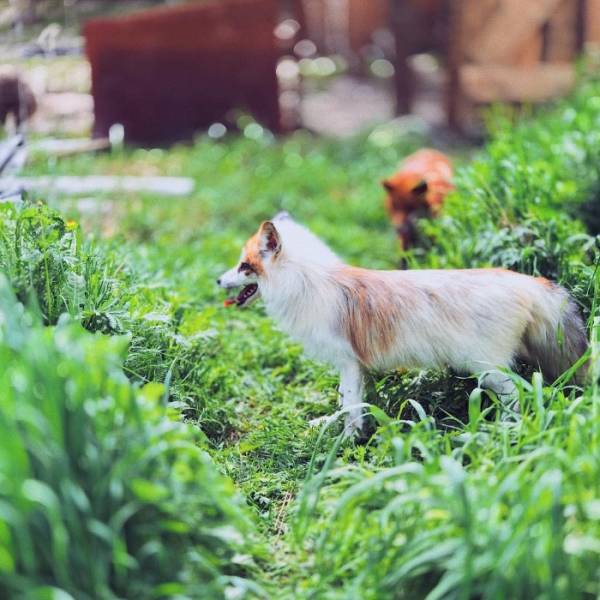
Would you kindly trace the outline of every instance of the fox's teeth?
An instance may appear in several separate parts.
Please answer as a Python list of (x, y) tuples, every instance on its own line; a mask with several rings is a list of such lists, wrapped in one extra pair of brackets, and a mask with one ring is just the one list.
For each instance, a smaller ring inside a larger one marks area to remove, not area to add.
[(251, 284), (244, 287), (238, 295), (236, 299), (236, 303), (240, 306), (242, 305), (251, 297), (256, 293), (258, 288), (257, 284)]

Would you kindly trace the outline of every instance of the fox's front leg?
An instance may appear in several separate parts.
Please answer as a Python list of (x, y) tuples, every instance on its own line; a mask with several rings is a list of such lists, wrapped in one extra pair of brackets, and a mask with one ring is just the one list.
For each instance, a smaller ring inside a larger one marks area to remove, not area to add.
[(349, 436), (354, 434), (362, 428), (363, 424), (362, 409), (360, 405), (363, 401), (364, 389), (364, 378), (362, 370), (358, 363), (349, 363), (340, 369), (340, 381), (339, 390), (341, 398), (342, 408), (347, 409), (344, 431), (345, 435)]

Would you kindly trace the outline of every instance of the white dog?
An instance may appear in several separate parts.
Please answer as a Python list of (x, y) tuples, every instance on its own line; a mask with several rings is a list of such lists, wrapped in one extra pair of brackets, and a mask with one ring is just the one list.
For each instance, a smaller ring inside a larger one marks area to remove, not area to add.
[(478, 374), (487, 372), (484, 385), (503, 395), (514, 389), (510, 378), (497, 369), (510, 368), (517, 356), (539, 367), (547, 378), (554, 379), (575, 362), (588, 348), (585, 328), (575, 303), (564, 289), (543, 278), (536, 278), (501, 269), (387, 271), (369, 270), (346, 265), (316, 236), (283, 213), (261, 225), (257, 233), (245, 244), (239, 263), (216, 281), (223, 288), (243, 288), (229, 303), (244, 307), (260, 295), (264, 300), (267, 312), (285, 332), (301, 342), (312, 356), (329, 362), (339, 370), (342, 405), (347, 412), (345, 432), (349, 434), (362, 427), (360, 403), (363, 399), (365, 370), (381, 371), (410, 367), (451, 368), (457, 371)]

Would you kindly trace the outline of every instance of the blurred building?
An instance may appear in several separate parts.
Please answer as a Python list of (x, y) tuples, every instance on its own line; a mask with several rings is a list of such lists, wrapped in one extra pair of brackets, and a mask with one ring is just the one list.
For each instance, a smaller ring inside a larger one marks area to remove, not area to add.
[[(329, 88), (343, 96), (331, 105), (349, 104), (348, 119), (352, 119), (352, 99), (377, 107), (383, 118), (388, 118), (387, 104), (399, 115), (419, 110), (419, 96), (427, 86), (430, 101), (445, 110), (447, 123), (456, 129), (467, 129), (477, 122), (479, 108), (495, 102), (526, 103), (542, 102), (568, 92), (575, 80), (575, 61), (589, 44), (600, 43), (600, 0), (368, 0), (210, 0), (138, 11), (126, 16), (91, 20), (85, 25), (86, 48), (92, 67), (92, 88), (95, 104), (95, 135), (105, 135), (113, 123), (123, 124), (127, 141), (148, 145), (184, 139), (216, 122), (226, 122), (234, 108), (248, 111), (273, 131), (283, 131), (303, 124), (297, 120), (307, 113), (297, 108), (312, 88), (302, 64), (331, 56), (332, 76), (342, 61), (348, 81)], [(376, 97), (365, 91), (372, 73), (388, 81), (376, 88)], [(317, 87), (321, 90), (329, 81), (324, 77)], [(361, 94), (348, 94), (353, 85)], [(419, 59), (424, 53), (432, 58), (427, 61)], [(324, 106), (310, 101), (306, 106)]]

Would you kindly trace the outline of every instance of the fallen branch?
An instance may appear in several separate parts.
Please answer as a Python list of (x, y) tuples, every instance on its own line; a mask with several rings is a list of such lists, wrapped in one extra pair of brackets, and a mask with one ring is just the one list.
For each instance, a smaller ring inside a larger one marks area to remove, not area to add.
[(108, 138), (100, 138), (96, 139), (54, 139), (42, 140), (30, 144), (30, 148), (32, 152), (41, 152), (58, 157), (62, 157), (91, 152), (96, 152), (110, 149), (111, 145)]
[(5, 187), (18, 187), (28, 191), (54, 192), (69, 195), (119, 192), (132, 193), (150, 193), (169, 196), (187, 196), (194, 190), (194, 182), (191, 178), (181, 177), (93, 176), (43, 176), (41, 177), (21, 177), (5, 178)]
[(9, 167), (20, 150), (24, 148), (24, 138), (20, 133), (1, 142), (0, 143), (0, 174)]

